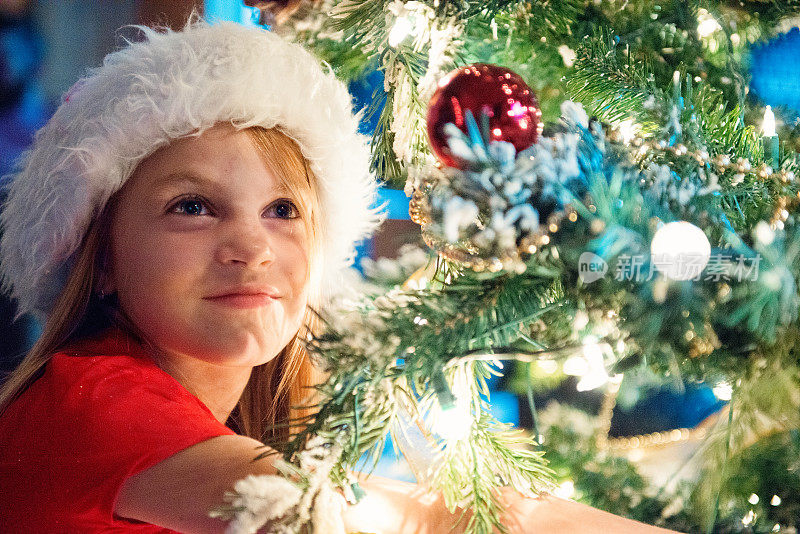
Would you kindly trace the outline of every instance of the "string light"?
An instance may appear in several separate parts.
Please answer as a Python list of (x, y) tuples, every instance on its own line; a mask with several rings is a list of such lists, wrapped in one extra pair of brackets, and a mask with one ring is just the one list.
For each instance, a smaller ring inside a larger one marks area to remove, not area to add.
[(766, 105), (762, 126), (762, 132), (765, 137), (771, 137), (776, 135), (776, 122), (774, 113), (772, 110), (770, 105)]
[(720, 382), (712, 388), (714, 395), (720, 400), (726, 401), (730, 401), (732, 396), (732, 387), (729, 383), (725, 382)]
[(710, 36), (715, 32), (723, 28), (721, 26), (717, 21), (707, 10), (701, 8), (698, 11), (698, 19), (697, 32), (699, 37), (706, 38)]
[(744, 526), (748, 526), (754, 522), (757, 516), (756, 516), (755, 512), (751, 509), (742, 519), (742, 523)]
[(469, 436), (474, 422), (466, 390), (466, 377), (461, 375), (457, 372), (454, 378), (454, 385), (455, 391), (451, 390), (442, 371), (438, 370), (432, 377), (432, 384), (438, 401), (431, 410), (429, 422), (432, 431), (449, 442), (454, 442), (463, 440)]
[(616, 125), (617, 130), (619, 133), (621, 140), (624, 144), (629, 145), (634, 138), (635, 138), (641, 127), (640, 125), (636, 123), (631, 119), (627, 119), (620, 122)]
[(597, 344), (595, 337), (590, 336), (586, 338), (587, 343), (583, 345), (581, 354), (571, 356), (565, 360), (562, 369), (565, 374), (580, 377), (576, 387), (578, 391), (586, 391), (598, 388), (609, 382), (610, 378), (606, 369), (605, 364), (604, 355), (610, 353), (612, 349), (607, 343)]
[(774, 113), (768, 104), (765, 109), (764, 117), (762, 125), (764, 156), (765, 161), (769, 162), (773, 169), (778, 168), (780, 163), (779, 150), (779, 139), (776, 132), (776, 122)]
[(456, 404), (448, 409), (441, 408), (440, 412), (432, 415), (432, 430), (437, 434), (449, 442), (454, 442), (466, 439), (470, 434), (473, 421), (473, 418), (469, 410), (469, 404), (458, 398)]
[(573, 480), (566, 480), (553, 490), (553, 495), (560, 498), (565, 499), (571, 499), (575, 494), (575, 488)]
[(655, 432), (648, 434), (644, 434), (604, 439), (604, 448), (616, 451), (630, 451), (642, 448), (659, 447), (667, 446), (671, 444), (693, 440), (701, 440), (706, 436), (707, 432), (704, 428), (697, 428), (693, 429), (683, 428), (679, 428), (666, 431)]
[(414, 33), (415, 27), (412, 21), (406, 16), (401, 16), (396, 19), (389, 33), (388, 39), (388, 43), (392, 48), (396, 48), (405, 38)]
[(664, 447), (678, 442), (699, 441), (706, 438), (707, 429), (701, 425), (693, 429), (681, 428), (645, 434), (613, 438), (609, 438), (608, 434), (620, 384), (623, 375), (617, 375), (610, 380), (598, 417), (599, 423), (596, 438), (597, 446), (602, 450), (609, 450), (618, 453), (625, 452), (631, 461), (637, 461), (643, 457), (643, 449), (649, 449), (655, 447)]
[(552, 374), (556, 372), (558, 368), (558, 363), (554, 360), (550, 360), (544, 359), (542, 360), (537, 360), (537, 365), (544, 373), (548, 375)]

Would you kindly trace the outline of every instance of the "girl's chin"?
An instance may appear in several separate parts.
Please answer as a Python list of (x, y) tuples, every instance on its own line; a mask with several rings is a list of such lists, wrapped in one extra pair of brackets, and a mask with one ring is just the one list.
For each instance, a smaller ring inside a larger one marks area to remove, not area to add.
[(248, 335), (236, 336), (226, 336), (222, 334), (209, 339), (207, 343), (194, 344), (194, 354), (200, 359), (213, 363), (252, 367), (266, 363), (276, 357), (288, 342), (283, 344), (277, 343), (273, 340), (260, 339), (255, 336)]
[[(267, 362), (276, 357), (291, 340), (298, 327), (293, 332), (288, 328), (274, 329), (278, 321), (263, 321), (257, 320), (235, 321), (221, 320), (217, 317), (210, 320), (196, 322), (192, 328), (181, 328), (182, 323), (177, 321), (177, 327), (169, 329), (157, 328), (154, 336), (147, 336), (145, 331), (145, 337), (168, 354), (180, 354), (211, 363), (253, 367)], [(202, 325), (199, 329), (196, 324)]]

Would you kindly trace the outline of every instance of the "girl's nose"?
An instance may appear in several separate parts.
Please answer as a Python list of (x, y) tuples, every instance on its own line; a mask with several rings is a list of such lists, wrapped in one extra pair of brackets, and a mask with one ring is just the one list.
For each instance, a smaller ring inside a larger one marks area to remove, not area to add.
[(257, 267), (271, 264), (275, 257), (274, 244), (269, 232), (260, 221), (230, 221), (229, 227), (224, 233), (218, 248), (219, 261), (226, 264), (239, 264), (249, 267)]

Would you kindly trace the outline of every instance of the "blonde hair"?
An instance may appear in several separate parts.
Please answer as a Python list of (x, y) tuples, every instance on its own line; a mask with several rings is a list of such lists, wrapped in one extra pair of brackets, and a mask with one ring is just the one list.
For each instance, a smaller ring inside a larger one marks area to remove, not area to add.
[[(8, 377), (0, 388), (0, 414), (40, 376), (53, 354), (70, 342), (90, 335), (105, 326), (115, 324), (141, 342), (135, 325), (130, 322), (121, 310), (110, 308), (106, 299), (98, 298), (97, 293), (108, 255), (109, 234), (117, 197), (115, 193), (87, 230), (63, 290), (59, 295), (46, 322), (42, 335), (20, 364)], [(314, 387), (321, 377), (311, 363), (304, 347), (304, 337), (316, 329), (316, 316), (310, 307), (306, 312), (303, 325), (287, 346), (270, 362), (253, 368), (250, 379), (229, 422), (239, 433), (264, 441), (288, 439), (293, 424), (302, 421), (313, 413)], [(309, 238), (309, 307), (318, 306), (324, 260), (321, 242), (320, 204), (317, 180), (296, 142), (279, 129), (254, 126), (246, 129), (269, 170), (280, 178), (298, 202)]]

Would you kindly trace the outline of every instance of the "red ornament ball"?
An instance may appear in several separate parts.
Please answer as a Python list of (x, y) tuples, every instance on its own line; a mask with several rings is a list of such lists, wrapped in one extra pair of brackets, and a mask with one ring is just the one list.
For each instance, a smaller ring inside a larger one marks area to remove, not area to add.
[(508, 69), (495, 65), (478, 63), (456, 69), (441, 79), (429, 105), (427, 117), (427, 129), (430, 142), (434, 152), (445, 165), (457, 167), (457, 163), (451, 155), (444, 132), (444, 125), (451, 122), (467, 134), (465, 112), (469, 109), (480, 125), (482, 112), (488, 117), (490, 140), (506, 141), (513, 144), (518, 152), (527, 148), (537, 141), (542, 129), (541, 112), (536, 96), (519, 75)]

